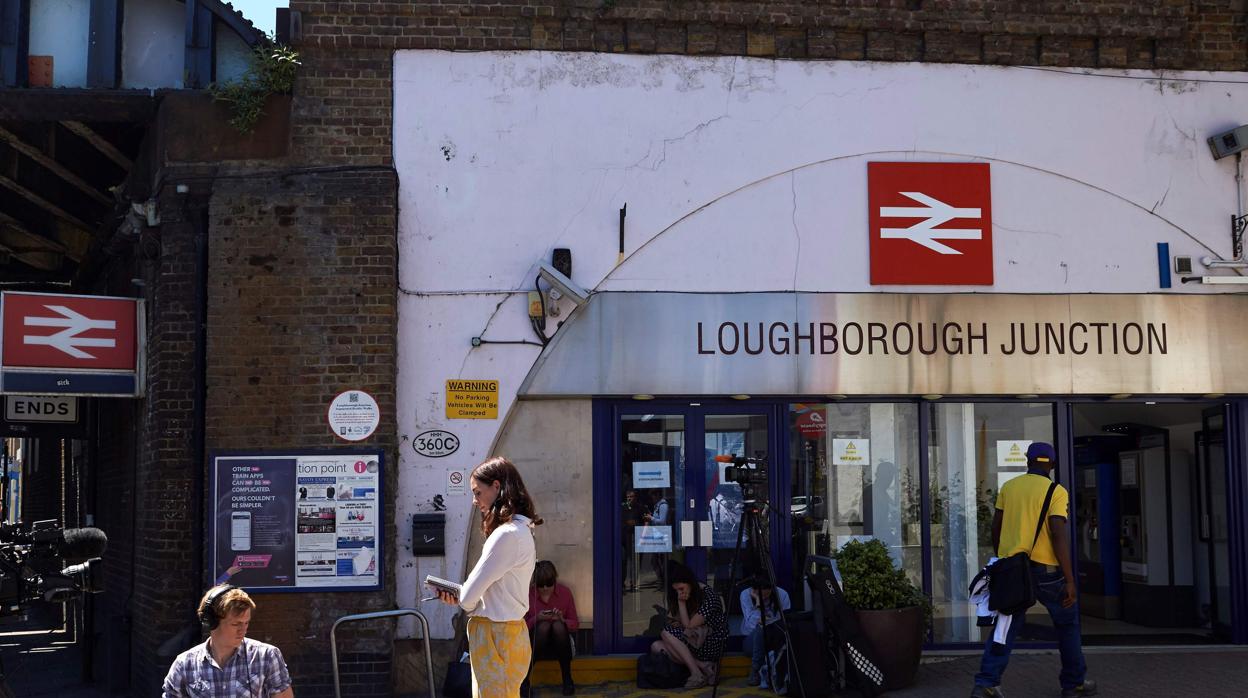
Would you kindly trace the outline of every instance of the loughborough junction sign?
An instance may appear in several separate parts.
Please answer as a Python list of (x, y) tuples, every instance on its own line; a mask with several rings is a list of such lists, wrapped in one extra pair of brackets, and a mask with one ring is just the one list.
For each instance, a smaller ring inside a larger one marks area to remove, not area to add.
[(90, 396), (138, 396), (142, 393), (144, 329), (142, 300), (129, 298), (14, 292), (4, 292), (0, 297), (0, 392)]
[(521, 397), (612, 395), (862, 395), (1171, 394), (1248, 393), (1248, 324), (1239, 321), (1248, 309), (1248, 295), (1079, 294), (1075, 295), (822, 293), (691, 294), (687, 293), (600, 293), (552, 340), (521, 387)]

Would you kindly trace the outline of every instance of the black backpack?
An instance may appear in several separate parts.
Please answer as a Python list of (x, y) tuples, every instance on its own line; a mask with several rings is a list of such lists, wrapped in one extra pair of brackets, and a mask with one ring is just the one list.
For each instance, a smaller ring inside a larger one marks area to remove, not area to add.
[(691, 673), (683, 664), (674, 661), (665, 653), (646, 653), (639, 656), (637, 663), (637, 687), (644, 689), (662, 689), (683, 688)]

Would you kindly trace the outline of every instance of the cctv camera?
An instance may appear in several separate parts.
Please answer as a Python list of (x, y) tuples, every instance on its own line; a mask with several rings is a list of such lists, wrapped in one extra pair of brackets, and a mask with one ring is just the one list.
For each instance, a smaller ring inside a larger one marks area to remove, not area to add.
[(544, 260), (538, 262), (539, 277), (579, 306), (584, 305), (589, 299), (589, 292), (577, 285), (570, 279)]
[(1242, 125), (1234, 129), (1218, 134), (1207, 139), (1213, 156), (1215, 160), (1239, 153), (1248, 147), (1248, 125)]

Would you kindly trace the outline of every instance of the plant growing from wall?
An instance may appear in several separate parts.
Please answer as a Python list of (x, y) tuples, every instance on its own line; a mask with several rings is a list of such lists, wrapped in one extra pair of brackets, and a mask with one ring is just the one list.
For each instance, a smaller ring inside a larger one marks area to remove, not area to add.
[(222, 84), (213, 84), (208, 88), (215, 101), (229, 103), (232, 114), (229, 124), (241, 133), (251, 133), (264, 113), (264, 107), (269, 95), (290, 94), (293, 88), (296, 71), (300, 63), (297, 52), (292, 48), (278, 44), (271, 38), (253, 48), (248, 69), (241, 78)]

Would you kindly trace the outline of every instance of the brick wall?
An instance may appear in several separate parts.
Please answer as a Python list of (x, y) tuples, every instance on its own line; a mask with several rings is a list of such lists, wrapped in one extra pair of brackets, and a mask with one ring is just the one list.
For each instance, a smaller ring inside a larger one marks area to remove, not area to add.
[(139, 428), (142, 442), (136, 461), (134, 583), (129, 609), (132, 625), (133, 684), (139, 694), (155, 694), (174, 655), (188, 646), (184, 637), (195, 629), (194, 606), (202, 590), (195, 574), (201, 550), (197, 541), (203, 530), (194, 501), (202, 481), (197, 468), (195, 404), (198, 386), (195, 359), (196, 338), (199, 326), (195, 240), (198, 225), (202, 231), (202, 203), (197, 206), (168, 197), (160, 200), (159, 260), (144, 273), (147, 304), (147, 395), (142, 403)]
[(611, 52), (742, 55), (788, 59), (918, 61), (1070, 67), (1217, 70), (1248, 70), (1248, 29), (1244, 3), (1238, 0), (868, 0), (698, 2), (645, 0), (516, 0), (481, 2), (293, 2), (291, 8), (302, 13), (303, 39), (297, 44), (304, 61), (296, 89), (293, 140), (296, 155), (305, 160), (387, 164), (391, 159), (390, 120), (392, 103), (391, 56), (396, 49), (604, 51)]
[(139, 428), (138, 411), (142, 402), (127, 400), (99, 399), (95, 418), (98, 422), (94, 480), (94, 508), (96, 525), (108, 535), (108, 546), (104, 557), (104, 592), (94, 598), (95, 621), (98, 634), (94, 642), (96, 675), (92, 678), (109, 691), (129, 686), (131, 673), (129, 604), (131, 586), (134, 579), (133, 561), (135, 534), (133, 523), (135, 508), (134, 495), (137, 476), (135, 469), (135, 434)]
[[(376, 593), (295, 593), (258, 596), (250, 635), (277, 644), (286, 655), (299, 696), (333, 695), (328, 635), (333, 620), (346, 614), (394, 608), (395, 525), (394, 494), (397, 481), (395, 442), (395, 360), (397, 273), (396, 211), (397, 181), (391, 169), (383, 168), (217, 179), (210, 204), (207, 435), (208, 449), (320, 449), (353, 446), (333, 436), (325, 418), (330, 400), (345, 389), (363, 389), (377, 398), (383, 418), (375, 436), (353, 445), (386, 449), (386, 538), (385, 591)], [(371, 621), (361, 626), (346, 626), (338, 633), (345, 696), (389, 696), (393, 621)]]
[(61, 456), (61, 440), (44, 438), (27, 441), (29, 451), (25, 455), (27, 461), (23, 474), (21, 514), (24, 521), (54, 520), (63, 526), (62, 513), (62, 490), (63, 486)]

